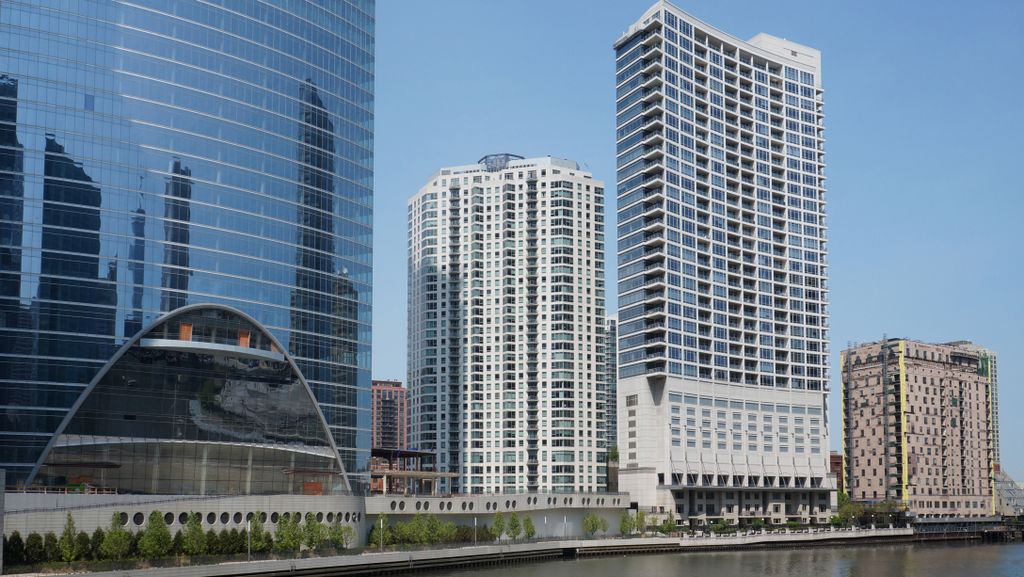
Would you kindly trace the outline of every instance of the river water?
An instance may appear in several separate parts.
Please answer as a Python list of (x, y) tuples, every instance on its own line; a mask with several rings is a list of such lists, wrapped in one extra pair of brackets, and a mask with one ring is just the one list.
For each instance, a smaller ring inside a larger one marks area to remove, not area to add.
[(873, 546), (830, 547), (785, 550), (635, 555), (601, 557), (422, 573), (417, 576), (488, 577), (785, 577), (1024, 577), (1024, 544), (977, 544), (946, 543)]

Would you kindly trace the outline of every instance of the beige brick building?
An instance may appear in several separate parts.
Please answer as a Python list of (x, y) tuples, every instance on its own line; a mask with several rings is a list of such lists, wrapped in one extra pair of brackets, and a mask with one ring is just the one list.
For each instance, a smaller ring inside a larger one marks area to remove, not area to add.
[(997, 442), (996, 389), (991, 370), (995, 357), (990, 351), (967, 342), (932, 344), (902, 339), (889, 339), (850, 348), (842, 353), (843, 478), (851, 499), (862, 502), (895, 501), (905, 504), (913, 514), (924, 517), (963, 516), (979, 517), (993, 514), (994, 453)]

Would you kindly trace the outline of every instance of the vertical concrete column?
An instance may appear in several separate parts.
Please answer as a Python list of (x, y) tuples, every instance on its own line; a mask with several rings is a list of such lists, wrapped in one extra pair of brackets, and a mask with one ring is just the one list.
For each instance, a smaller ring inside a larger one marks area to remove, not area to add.
[(288, 494), (295, 494), (295, 472), (294, 474), (295, 466), (295, 454), (291, 452), (290, 457), (290, 469), (292, 472), (291, 478), (289, 482), (289, 487)]
[(247, 454), (246, 480), (245, 487), (244, 495), (250, 495), (251, 493), (252, 470), (253, 462), (253, 449), (250, 447)]
[(202, 448), (202, 455), (200, 463), (200, 481), (199, 494), (204, 496), (206, 493), (207, 469), (208, 457), (208, 446), (204, 444)]
[(157, 443), (152, 465), (152, 475), (150, 492), (153, 494), (157, 494), (159, 492), (160, 464), (161, 446)]

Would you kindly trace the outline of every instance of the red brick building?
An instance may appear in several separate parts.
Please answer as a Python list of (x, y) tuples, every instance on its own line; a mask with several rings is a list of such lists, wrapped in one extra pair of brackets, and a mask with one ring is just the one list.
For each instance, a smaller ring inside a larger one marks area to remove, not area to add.
[(408, 391), (400, 381), (374, 380), (372, 384), (372, 447), (388, 449), (406, 449), (408, 444)]
[[(400, 451), (407, 449), (408, 441), (409, 392), (400, 381), (374, 380), (372, 384), (371, 404), (372, 420), (372, 449), (377, 450), (386, 449)], [(401, 460), (391, 460), (373, 457), (370, 462), (370, 471), (398, 470), (402, 469)], [(378, 492), (383, 491), (383, 479), (375, 477), (371, 479), (371, 490)], [(388, 490), (396, 490), (395, 485)], [(395, 481), (388, 484), (394, 485)]]

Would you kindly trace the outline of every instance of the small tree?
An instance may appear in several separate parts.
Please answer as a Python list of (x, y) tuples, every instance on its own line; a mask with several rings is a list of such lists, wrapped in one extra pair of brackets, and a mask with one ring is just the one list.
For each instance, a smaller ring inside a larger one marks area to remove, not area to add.
[(533, 539), (536, 534), (536, 530), (532, 519), (529, 515), (525, 515), (523, 519), (523, 525), (524, 535), (527, 540)]
[(394, 536), (386, 516), (382, 514), (377, 517), (371, 531), (369, 540), (372, 545), (379, 548), (389, 545), (393, 542)]
[(147, 559), (153, 559), (167, 556), (171, 550), (173, 538), (161, 512), (154, 510), (150, 515), (146, 526), (139, 538), (138, 547), (140, 555)]
[(865, 508), (861, 504), (853, 502), (847, 493), (843, 492), (838, 494), (837, 500), (838, 504), (837, 513), (833, 518), (833, 523), (837, 525), (846, 526), (854, 523), (858, 523), (860, 519), (865, 513)]
[(97, 528), (90, 538), (89, 549), (90, 547), (90, 557), (94, 560), (99, 560), (104, 558), (102, 551), (102, 545), (105, 538), (105, 533), (102, 528)]
[(504, 516), (501, 512), (495, 513), (492, 529), (496, 539), (500, 540), (505, 532), (506, 524)]
[(294, 553), (300, 549), (302, 542), (302, 532), (296, 515), (281, 516), (277, 524), (275, 535), (275, 546), (276, 550), (286, 553)]
[(61, 554), (60, 549), (56, 535), (52, 531), (46, 533), (44, 536), (44, 557), (45, 561), (59, 561), (61, 558)]
[(602, 516), (598, 516), (599, 526), (599, 530), (606, 536), (609, 528), (609, 524), (606, 518)]
[(82, 560), (88, 560), (92, 559), (90, 544), (90, 538), (87, 532), (81, 531), (77, 534), (76, 540), (78, 551), (78, 558)]
[(79, 558), (85, 551), (79, 548), (78, 534), (73, 517), (70, 512), (67, 515), (64, 529), (59, 540), (58, 546), (60, 551), (60, 555), (63, 561), (69, 564)]
[(252, 551), (257, 552), (265, 552), (271, 550), (272, 542), (270, 535), (265, 529), (262, 521), (263, 515), (262, 511), (254, 513), (249, 525), (249, 535)]
[(454, 522), (448, 521), (440, 525), (439, 542), (448, 543), (457, 541), (458, 535), (458, 531)]
[(210, 528), (205, 534), (204, 540), (206, 545), (206, 553), (212, 555), (217, 555), (223, 553), (220, 540), (216, 531)]
[(240, 532), (234, 527), (230, 530), (222, 530), (219, 538), (221, 542), (222, 553), (229, 554), (238, 554), (246, 551), (246, 543), (244, 534)]
[(600, 519), (592, 512), (588, 512), (584, 517), (582, 521), (582, 527), (583, 531), (588, 537), (592, 537), (600, 528)]
[(133, 533), (129, 532), (130, 539), (129, 543), (130, 543), (129, 549), (127, 557), (130, 558), (139, 557), (140, 555), (138, 544), (143, 532), (139, 531)]
[(183, 533), (180, 529), (175, 532), (172, 540), (171, 549), (170, 553), (174, 556), (179, 556), (183, 555)]
[(207, 550), (206, 536), (202, 528), (200, 515), (196, 511), (189, 514), (185, 529), (182, 535), (182, 552), (188, 556), (198, 556), (206, 554)]
[(478, 528), (477, 533), (477, 540), (482, 542), (486, 542), (493, 541), (497, 539), (496, 535), (494, 533), (492, 528), (485, 524)]
[(302, 540), (306, 547), (313, 550), (320, 549), (326, 540), (327, 536), (326, 532), (322, 523), (317, 520), (314, 514), (310, 512), (305, 514), (305, 521), (302, 528)]
[(659, 532), (666, 534), (670, 534), (676, 530), (676, 523), (674, 518), (674, 514), (670, 511), (667, 517), (661, 524), (659, 528)]
[(714, 533), (720, 534), (726, 532), (729, 528), (727, 523), (723, 520), (719, 520), (709, 526), (709, 530)]
[(514, 511), (509, 515), (506, 532), (510, 539), (514, 541), (518, 538), (521, 533), (522, 529), (519, 516)]
[(633, 516), (626, 511), (622, 511), (620, 515), (619, 531), (624, 537), (632, 534), (635, 528), (635, 521)]
[(330, 528), (329, 533), (329, 540), (335, 548), (344, 549), (348, 549), (355, 536), (355, 532), (352, 526), (342, 524), (336, 521)]
[(635, 521), (634, 521), (636, 530), (642, 535), (646, 534), (647, 520), (646, 514), (642, 511), (638, 510), (635, 517)]
[(43, 537), (36, 532), (32, 532), (28, 536), (25, 542), (25, 559), (27, 563), (32, 564), (40, 563), (45, 560), (45, 554)]
[(8, 566), (12, 566), (25, 563), (25, 544), (19, 531), (14, 531), (11, 536), (6, 542), (6, 547), (4, 551), (4, 560)]

